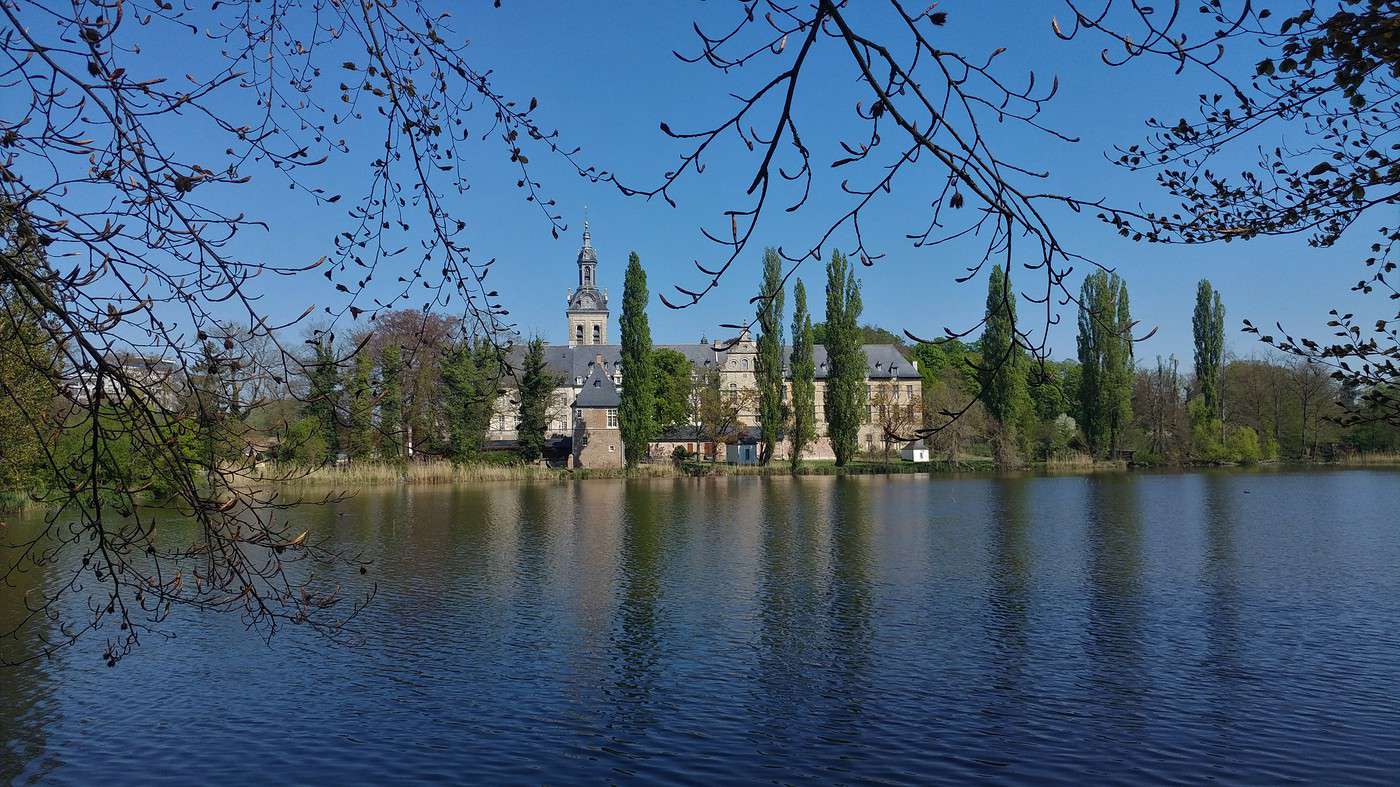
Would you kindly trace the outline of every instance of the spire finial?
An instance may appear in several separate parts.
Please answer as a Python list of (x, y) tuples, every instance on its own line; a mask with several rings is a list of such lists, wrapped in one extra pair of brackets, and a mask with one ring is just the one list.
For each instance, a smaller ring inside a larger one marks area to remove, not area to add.
[(588, 212), (588, 206), (585, 204), (584, 209), (583, 238), (583, 243), (585, 247), (589, 247), (591, 239), (589, 227)]

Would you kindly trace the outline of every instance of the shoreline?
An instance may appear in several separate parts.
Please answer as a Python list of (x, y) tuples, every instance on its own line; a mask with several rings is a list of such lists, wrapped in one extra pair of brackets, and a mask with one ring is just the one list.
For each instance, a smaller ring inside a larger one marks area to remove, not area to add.
[[(997, 469), (989, 457), (969, 457), (956, 463), (945, 461), (915, 463), (896, 460), (889, 462), (861, 460), (839, 469), (831, 460), (805, 462), (796, 473), (784, 462), (766, 466), (699, 463), (642, 465), (630, 471), (623, 468), (583, 468), (575, 469), (484, 463), (456, 465), (443, 461), (402, 465), (366, 463), (343, 468), (325, 467), (312, 469), (271, 466), (271, 471), (241, 479), (240, 485), (274, 488), (335, 488), (348, 491), (399, 486), (441, 486), (489, 482), (565, 482), (587, 480), (647, 480), (736, 477), (871, 476), (926, 476), (934, 478), (1001, 477), (1021, 475), (1052, 476), (1083, 476), (1113, 473), (1207, 472), (1212, 470), (1277, 471), (1400, 469), (1400, 453), (1355, 456), (1343, 461), (1321, 462), (1272, 461), (1247, 464), (1218, 463), (1130, 464), (1124, 461), (1091, 461), (1079, 459), (1029, 463), (1014, 469)], [(16, 514), (46, 507), (21, 493), (0, 493), (0, 514)]]
[(1400, 454), (1352, 461), (1334, 462), (1265, 462), (1249, 464), (1203, 463), (1131, 465), (1125, 461), (1096, 461), (1076, 460), (1029, 463), (1018, 468), (997, 469), (990, 458), (968, 458), (955, 463), (944, 461), (916, 463), (893, 460), (887, 465), (880, 461), (857, 461), (842, 468), (829, 461), (806, 462), (795, 473), (787, 463), (776, 462), (768, 466), (699, 463), (642, 465), (631, 470), (620, 468), (582, 468), (574, 469), (516, 465), (476, 464), (454, 465), (444, 462), (403, 465), (365, 464), (343, 468), (277, 469), (256, 481), (279, 486), (318, 486), (363, 487), (440, 485), (494, 481), (550, 481), (674, 479), (687, 478), (835, 476), (861, 475), (955, 477), (979, 476), (988, 477), (1022, 474), (1057, 476), (1139, 472), (1190, 472), (1216, 469), (1261, 470), (1356, 469), (1400, 467)]

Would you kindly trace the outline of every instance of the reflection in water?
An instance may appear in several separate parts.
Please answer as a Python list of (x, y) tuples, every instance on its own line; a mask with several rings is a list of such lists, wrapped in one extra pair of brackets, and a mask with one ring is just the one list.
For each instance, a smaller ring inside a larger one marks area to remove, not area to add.
[(661, 659), (660, 610), (664, 556), (664, 537), (660, 495), (645, 485), (627, 484), (622, 500), (621, 516), (622, 538), (618, 582), (618, 604), (612, 642), (612, 657), (615, 673), (611, 700), (619, 729), (615, 736), (622, 739), (639, 734), (656, 721), (652, 698), (658, 678), (658, 665)]
[[(115, 774), (144, 782), (244, 784), (475, 781), (485, 783), (987, 782), (1041, 784), (1085, 781), (1394, 783), (1400, 755), (1400, 637), (1398, 474), (1238, 474), (1010, 479), (736, 478), (387, 489), (299, 515), (315, 535), (364, 552), (380, 592), (360, 623), (367, 635), (363, 647), (342, 649), (290, 627), (268, 648), (229, 618), (185, 614), (170, 621), (177, 640), (152, 642), (114, 670), (100, 666), (97, 646), (0, 675), (0, 782), (100, 783)], [(27, 589), (68, 575), (57, 566), (0, 591), (0, 619), (18, 615)]]
[(1238, 694), (1239, 682), (1248, 676), (1241, 659), (1242, 639), (1241, 634), (1239, 561), (1235, 541), (1234, 498), (1238, 493), (1229, 482), (1229, 477), (1211, 473), (1203, 476), (1202, 517), (1205, 530), (1205, 552), (1202, 563), (1202, 580), (1206, 589), (1204, 631), (1206, 639), (1205, 663), (1201, 665), (1204, 672), (1213, 676), (1214, 700), (1211, 704), (1211, 712), (1216, 718), (1217, 728), (1225, 732), (1231, 727), (1230, 719), (1240, 705)]
[(543, 650), (550, 645), (552, 635), (547, 625), (543, 599), (548, 595), (555, 573), (551, 557), (553, 529), (563, 525), (552, 516), (549, 503), (550, 496), (543, 486), (536, 484), (522, 484), (517, 497), (515, 566), (512, 575), (514, 588), (512, 608), (515, 612), (514, 627), (521, 642), (530, 647)]
[(766, 480), (760, 508), (762, 533), (757, 605), (759, 622), (756, 687), (758, 718), (769, 724), (762, 732), (769, 740), (782, 741), (785, 735), (801, 733), (801, 718), (814, 698), (814, 673), (808, 666), (821, 658), (822, 585), (819, 535), (821, 511), (817, 485), (799, 479), (792, 483)]
[(1113, 475), (1093, 475), (1083, 480), (1087, 488), (1088, 575), (1090, 584), (1088, 622), (1090, 640), (1088, 650), (1091, 674), (1117, 719), (1134, 725), (1144, 720), (1143, 698), (1150, 683), (1143, 662), (1143, 642), (1145, 619), (1143, 592), (1143, 536), (1136, 478)]
[[(9, 784), (23, 773), (29, 778), (41, 778), (45, 771), (45, 722), (58, 721), (49, 716), (57, 712), (52, 674), (41, 653), (45, 642), (58, 635), (49, 618), (33, 608), (46, 596), (41, 592), (56, 574), (51, 561), (34, 562), (11, 544), (34, 537), (41, 523), (37, 519), (21, 520), (17, 517), (7, 528), (0, 526), (0, 577), (6, 577), (8, 582), (0, 583), (0, 784)], [(10, 668), (2, 665), (26, 661)]]
[(839, 476), (831, 486), (831, 583), (828, 595), (830, 601), (831, 669), (828, 693), (840, 701), (830, 709), (834, 715), (830, 720), (833, 743), (844, 743), (859, 737), (869, 684), (868, 670), (874, 633), (873, 615), (874, 611), (870, 562), (872, 558), (870, 504), (865, 493), (866, 480)]
[(1033, 566), (1030, 542), (1031, 519), (1027, 498), (1031, 479), (1018, 476), (999, 479), (991, 485), (992, 502), (989, 526), (988, 594), (991, 613), (989, 634), (992, 640), (991, 657), (996, 660), (997, 695), (1013, 705), (1019, 702), (1027, 656), (1030, 585)]

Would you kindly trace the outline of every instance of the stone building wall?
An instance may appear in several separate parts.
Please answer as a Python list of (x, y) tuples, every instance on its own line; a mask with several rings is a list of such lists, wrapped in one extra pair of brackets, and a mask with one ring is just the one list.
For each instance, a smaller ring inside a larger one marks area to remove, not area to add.
[(620, 430), (615, 426), (609, 426), (609, 410), (604, 408), (579, 408), (576, 412), (573, 434), (573, 454), (574, 466), (588, 468), (615, 468), (624, 466), (624, 456)]

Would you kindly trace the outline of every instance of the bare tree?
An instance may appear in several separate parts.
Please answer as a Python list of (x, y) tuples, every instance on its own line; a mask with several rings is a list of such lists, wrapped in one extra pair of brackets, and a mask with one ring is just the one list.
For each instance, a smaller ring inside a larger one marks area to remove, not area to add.
[[(281, 345), (277, 332), (318, 309), (282, 320), (260, 309), (259, 298), (271, 280), (317, 270), (338, 293), (320, 310), (332, 333), (340, 321), (374, 317), (401, 304), (454, 311), (474, 335), (500, 337), (511, 327), (487, 279), (493, 260), (472, 258), (462, 236), (468, 224), (447, 198), (468, 188), (468, 164), (480, 149), (496, 151), (519, 171), (513, 185), (556, 234), (565, 227), (529, 166), (532, 153), (552, 154), (586, 177), (598, 177), (535, 120), (536, 100), (515, 101), (494, 89), (489, 71), (472, 62), (449, 17), (416, 0), (355, 2), (231, 0), (197, 11), (163, 2), (0, 0), (0, 86), (7, 100), (0, 124), (0, 212), (5, 234), (0, 270), (12, 313), (27, 313), (58, 354), (57, 373), (44, 378), (64, 414), (65, 452), (46, 451), (48, 524), (33, 540), (14, 546), (21, 561), (64, 562), (76, 551), (77, 574), (37, 600), (21, 627), (77, 609), (76, 618), (60, 620), (37, 659), (97, 628), (107, 633), (106, 658), (114, 664), (177, 607), (231, 611), (265, 636), (291, 622), (339, 637), (370, 590), (362, 587), (351, 604), (322, 571), (289, 569), (291, 562), (356, 561), (292, 528), (279, 513), (289, 502), (250, 484), (240, 467), (210, 460), (235, 446), (216, 445), (200, 460), (182, 450), (182, 435), (206, 427), (227, 400), (203, 395), (212, 376), (241, 379), (225, 392), (270, 382), (285, 387), (301, 367), (297, 352)], [(329, 162), (365, 168), (361, 191), (349, 196), (345, 220), (320, 259), (276, 263), (244, 254), (238, 237), (275, 226), (275, 215), (232, 212), (227, 205), (258, 203), (242, 195), (253, 177), (282, 184), (329, 211), (343, 198), (319, 174)], [(154, 514), (143, 506), (152, 480), (159, 479), (173, 507), (198, 525), (189, 541), (153, 540)], [(210, 54), (179, 75), (167, 71), (171, 49), (192, 46)], [(139, 457), (144, 472), (117, 472), (117, 453)], [(391, 284), (385, 296), (371, 297), (374, 280)], [(350, 139), (375, 140), (359, 151)], [(71, 593), (86, 603), (61, 603)]]
[(986, 429), (988, 420), (985, 410), (975, 398), (970, 403), (958, 384), (959, 372), (953, 368), (948, 368), (933, 382), (924, 386), (922, 391), (925, 431), (931, 452), (945, 454), (949, 463), (955, 466), (959, 463), (966, 447), (971, 440)]
[[(1299, 358), (1294, 363), (1291, 370), (1291, 383), (1300, 408), (1300, 449), (1303, 457), (1316, 460), (1319, 444), (1319, 427), (1323, 419), (1326, 408), (1335, 403), (1331, 381), (1324, 367), (1311, 359)], [(1311, 429), (1311, 444), (1308, 436)]]
[[(825, 176), (838, 181), (842, 203), (834, 212), (814, 217), (821, 230), (796, 248), (778, 248), (787, 265), (784, 282), (804, 260), (819, 260), (840, 232), (855, 238), (848, 253), (870, 267), (884, 255), (864, 231), (864, 218), (899, 187), (901, 204), (921, 201), (931, 206), (924, 220), (905, 234), (917, 249), (961, 242), (978, 244), (971, 263), (956, 280), (974, 279), (989, 263), (1029, 270), (1033, 275), (1015, 277), (1021, 289), (1005, 297), (1027, 299), (1039, 316), (1013, 329), (1007, 353), (983, 361), (995, 369), (1024, 349), (1043, 362), (1057, 304), (1078, 303), (1078, 295), (1063, 283), (1076, 263), (1094, 263), (1066, 245), (1048, 213), (1065, 206), (1076, 212), (1099, 207), (1098, 202), (1050, 192), (1041, 184), (1049, 172), (995, 147), (985, 130), (1005, 123), (1064, 142), (1074, 138), (1041, 122), (1042, 109), (1058, 92), (1058, 79), (1006, 75), (998, 59), (1006, 51), (964, 52), (942, 30), (949, 15), (936, 4), (912, 6), (902, 0), (853, 3), (848, 0), (817, 0), (808, 4), (788, 4), (772, 0), (745, 0), (729, 25), (712, 31), (696, 23), (696, 47), (677, 56), (724, 75), (760, 73), (756, 88), (734, 94), (734, 109), (685, 131), (663, 122), (660, 130), (683, 145), (679, 161), (658, 182), (644, 187), (609, 176), (625, 194), (662, 199), (675, 206), (679, 183), (703, 170), (712, 151), (736, 141), (751, 152), (738, 178), (747, 184), (745, 202), (722, 212), (721, 225), (701, 230), (717, 246), (716, 260), (694, 262), (701, 279), (694, 285), (679, 285), (662, 301), (674, 309), (692, 306), (718, 285), (758, 231), (764, 217), (776, 205), (789, 212), (809, 210), (808, 197)], [(848, 118), (860, 130), (837, 140), (804, 130), (812, 116)], [(849, 74), (855, 86), (852, 93), (832, 88), (831, 72)], [(948, 339), (980, 332), (983, 322), (944, 329)], [(969, 395), (958, 410), (967, 411), (975, 399)], [(820, 92), (802, 91), (821, 80)]]
[(873, 421), (881, 430), (883, 461), (888, 465), (892, 446), (919, 438), (924, 421), (922, 396), (905, 390), (906, 385), (894, 382), (885, 383), (875, 382), (875, 390), (869, 405)]

